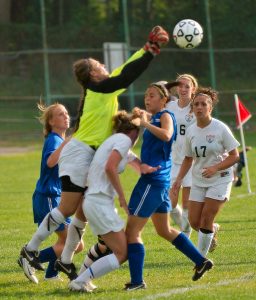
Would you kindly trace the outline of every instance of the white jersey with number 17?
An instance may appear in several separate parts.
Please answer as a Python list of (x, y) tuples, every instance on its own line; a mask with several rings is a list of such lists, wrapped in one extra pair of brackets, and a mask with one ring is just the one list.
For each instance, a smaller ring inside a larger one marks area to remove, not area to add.
[(203, 128), (199, 128), (196, 123), (190, 126), (187, 131), (183, 150), (185, 156), (193, 157), (194, 162), (192, 166), (192, 184), (202, 187), (207, 187), (232, 181), (233, 177), (232, 167), (224, 170), (218, 171), (215, 175), (210, 178), (206, 178), (202, 176), (203, 169), (217, 164), (225, 159), (230, 151), (233, 150), (239, 146), (239, 142), (234, 137), (228, 126), (219, 120), (213, 118), (208, 126)]

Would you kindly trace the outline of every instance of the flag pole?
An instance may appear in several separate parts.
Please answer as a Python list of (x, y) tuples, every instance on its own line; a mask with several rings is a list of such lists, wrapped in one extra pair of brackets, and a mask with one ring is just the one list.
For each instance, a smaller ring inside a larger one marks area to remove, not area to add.
[(251, 192), (250, 182), (248, 166), (246, 150), (245, 143), (244, 135), (243, 130), (243, 125), (242, 125), (240, 112), (239, 105), (238, 96), (236, 93), (234, 96), (235, 100), (235, 104), (238, 118), (238, 122), (239, 126), (241, 139), (242, 145), (242, 149), (244, 157), (245, 166), (247, 181), (247, 189), (249, 194), (253, 192)]

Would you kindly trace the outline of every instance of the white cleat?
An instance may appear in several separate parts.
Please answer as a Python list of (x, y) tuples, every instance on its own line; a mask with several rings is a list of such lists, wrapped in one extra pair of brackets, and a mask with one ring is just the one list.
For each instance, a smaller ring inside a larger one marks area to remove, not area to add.
[(24, 259), (21, 255), (21, 257), (19, 257), (18, 262), (19, 266), (23, 269), (25, 276), (32, 282), (36, 284), (39, 282), (35, 274), (35, 270), (29, 263), (25, 257)]
[(218, 245), (217, 236), (220, 229), (220, 225), (218, 223), (214, 223), (214, 235), (212, 240), (208, 251), (211, 252), (212, 252), (216, 249)]
[(79, 292), (89, 293), (93, 291), (88, 287), (88, 285), (82, 282), (77, 282), (74, 280), (70, 282), (68, 286), (70, 291), (74, 291)]
[(97, 286), (92, 283), (92, 281), (90, 281), (85, 285), (92, 291), (94, 290), (97, 289)]

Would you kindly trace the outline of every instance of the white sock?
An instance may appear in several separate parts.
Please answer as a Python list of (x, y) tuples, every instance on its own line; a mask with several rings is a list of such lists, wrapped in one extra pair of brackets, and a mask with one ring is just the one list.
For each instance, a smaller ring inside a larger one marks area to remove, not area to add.
[(106, 274), (120, 267), (120, 264), (116, 256), (113, 253), (111, 254), (103, 257), (96, 261), (88, 268), (81, 274), (75, 279), (75, 282), (79, 282), (86, 283), (95, 278), (97, 278)]
[(186, 235), (189, 239), (192, 231), (192, 229), (189, 222), (188, 217), (188, 209), (183, 208), (182, 211), (182, 224), (181, 228), (185, 235)]
[(56, 230), (59, 226), (61, 224), (65, 221), (65, 218), (59, 210), (58, 208), (54, 208), (50, 213), (48, 213), (40, 225), (30, 241), (29, 242), (26, 247), (29, 251), (33, 251), (38, 250), (39, 247), (42, 242)]
[(198, 249), (202, 256), (206, 257), (208, 253), (209, 248), (211, 244), (211, 243), (214, 233), (208, 233), (206, 234), (202, 232), (199, 229), (198, 234)]
[(66, 264), (70, 264), (72, 262), (75, 251), (79, 245), (82, 239), (83, 235), (85, 231), (85, 227), (87, 223), (82, 221), (75, 217), (74, 216), (68, 228), (68, 231), (67, 236), (63, 250), (61, 256), (61, 261)]
[[(92, 246), (86, 255), (83, 263), (78, 274), (79, 275), (83, 273), (87, 268), (91, 266), (94, 261), (96, 261), (99, 256), (99, 255), (96, 250), (98, 250), (95, 248), (99, 245), (97, 244), (96, 244)], [(96, 259), (91, 259), (94, 258)]]
[(83, 262), (78, 273), (78, 277), (79, 276), (87, 270), (87, 265), (83, 264), (85, 263)]
[(171, 210), (170, 215), (175, 224), (181, 229), (182, 227), (182, 212), (181, 208), (178, 203), (177, 206)]

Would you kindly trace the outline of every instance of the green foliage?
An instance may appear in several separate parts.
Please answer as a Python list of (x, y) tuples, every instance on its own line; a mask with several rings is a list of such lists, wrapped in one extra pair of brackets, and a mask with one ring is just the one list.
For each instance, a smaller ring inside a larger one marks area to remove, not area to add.
[[(20, 249), (31, 237), (36, 228), (33, 222), (31, 198), (39, 172), (40, 158), (41, 154), (39, 150), (22, 154), (0, 156), (0, 197), (1, 229), (0, 254), (1, 260), (0, 297), (5, 300), (32, 299), (110, 299), (173, 299), (246, 300), (255, 299), (256, 279), (255, 242), (256, 194), (247, 195), (245, 176), (243, 185), (239, 188), (233, 188), (231, 200), (225, 206), (218, 216), (217, 221), (222, 225), (219, 234), (219, 247), (208, 257), (214, 260), (215, 267), (198, 282), (192, 282), (191, 277), (193, 273), (193, 264), (185, 258), (171, 245), (157, 236), (150, 220), (143, 234), (146, 251), (144, 277), (149, 289), (127, 293), (122, 290), (124, 285), (129, 279), (128, 263), (124, 264), (120, 269), (94, 281), (99, 287), (97, 291), (90, 295), (86, 295), (69, 292), (67, 288), (68, 281), (65, 277), (63, 282), (49, 282), (44, 281), (42, 272), (37, 272), (40, 281), (38, 286), (29, 282), (16, 262)], [(255, 135), (247, 138), (249, 144), (255, 147), (248, 154), (252, 191), (256, 192), (256, 171), (255, 167), (256, 143)], [(138, 176), (128, 167), (122, 177), (122, 182), (125, 187), (127, 201)], [(86, 250), (96, 241), (88, 226), (85, 238)], [(42, 244), (42, 248), (48, 246), (56, 240), (54, 235)], [(76, 255), (74, 259), (77, 266), (83, 261), (83, 254)], [(196, 232), (192, 232), (192, 240), (195, 244), (197, 240)], [(119, 208), (121, 215), (125, 218), (123, 211)], [(139, 153), (139, 144), (135, 151)]]
[[(57, 1), (45, 0), (45, 7), (49, 44), (52, 48), (57, 47), (69, 48), (76, 47), (78, 48), (85, 44), (88, 47), (101, 46), (102, 40), (111, 40), (122, 39), (123, 35), (123, 1), (118, 0), (106, 1), (102, 1), (88, 0), (84, 1), (76, 0), (71, 1), (67, 0)], [(127, 7), (129, 23), (131, 27), (132, 43), (136, 45), (140, 41), (141, 35), (148, 31), (151, 27), (157, 23), (161, 24), (171, 31), (175, 24), (180, 20), (186, 18), (197, 19), (206, 30), (205, 4), (206, 0), (188, 1), (168, 0), (147, 1), (143, 0), (136, 1), (130, 0)], [(218, 1), (208, 0), (209, 4), (212, 26), (214, 46), (217, 48), (227, 48), (238, 47), (247, 48), (255, 46), (255, 37), (254, 14), (256, 7), (256, 2), (253, 0), (238, 0), (234, 6), (233, 0)], [(25, 48), (22, 46), (28, 46), (27, 42), (36, 43), (40, 43), (41, 32), (40, 27), (41, 18), (40, 1), (29, 1), (21, 0), (12, 2), (10, 26), (14, 32), (19, 31), (21, 36), (10, 35), (9, 40), (12, 40), (11, 44), (16, 44), (16, 49)], [(202, 45), (204, 48), (207, 44), (206, 38)], [(37, 34), (35, 34), (35, 28), (37, 28)], [(98, 33), (95, 40), (95, 33)], [(33, 34), (34, 38), (28, 34)], [(23, 43), (20, 44), (21, 39)]]

